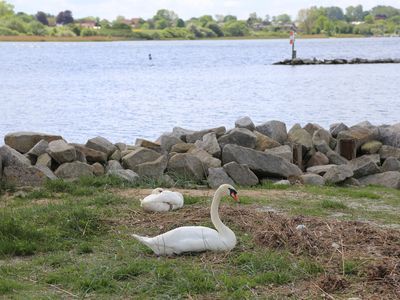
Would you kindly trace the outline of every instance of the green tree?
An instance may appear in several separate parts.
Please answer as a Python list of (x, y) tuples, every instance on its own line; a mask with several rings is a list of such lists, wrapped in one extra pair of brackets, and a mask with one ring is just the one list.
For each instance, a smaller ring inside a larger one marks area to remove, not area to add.
[(258, 14), (256, 13), (255, 12), (250, 14), (248, 20), (247, 18), (247, 23), (249, 26), (253, 26), (254, 24), (261, 23), (262, 21), (262, 19), (256, 15)]
[(223, 29), (224, 34), (227, 36), (246, 36), (250, 34), (249, 29), (245, 21), (231, 21), (231, 22), (224, 24)]
[(14, 13), (14, 7), (13, 5), (8, 3), (5, 1), (0, 0), (0, 17), (13, 15)]
[(298, 15), (299, 29), (304, 32), (308, 34), (311, 34), (317, 20), (320, 16), (325, 16), (325, 12), (323, 8), (318, 8), (314, 6), (308, 9), (303, 9), (299, 11)]
[(70, 10), (66, 10), (59, 13), (56, 18), (56, 23), (59, 24), (64, 25), (69, 24), (74, 22), (74, 20), (72, 16), (72, 12)]
[(215, 22), (212, 22), (207, 24), (207, 28), (208, 28), (214, 32), (218, 37), (220, 37), (224, 36), (224, 33), (219, 25)]
[(325, 10), (326, 16), (331, 20), (342, 20), (344, 19), (344, 15), (343, 10), (339, 7), (334, 6), (330, 7), (326, 7)]
[(346, 12), (345, 16), (348, 22), (356, 21), (363, 21), (363, 20), (365, 16), (365, 12), (363, 11), (363, 7), (362, 5), (359, 5), (355, 6), (350, 6), (346, 8)]
[(290, 23), (292, 22), (291, 17), (287, 14), (280, 14), (282, 15), (274, 16), (272, 19), (273, 23), (281, 24), (285, 24)]
[(232, 15), (226, 15), (228, 16), (224, 16), (223, 21), (225, 23), (233, 21), (237, 21), (237, 17)]
[(171, 27), (175, 25), (176, 24), (179, 17), (178, 16), (174, 11), (165, 9), (159, 9), (156, 14), (153, 18), (153, 19), (156, 25), (158, 20), (159, 21), (164, 20), (165, 22), (160, 23), (162, 24), (167, 24), (167, 27)]
[(44, 12), (40, 11), (38, 11), (35, 16), (37, 21), (44, 25), (48, 26), (49, 24), (49, 20), (48, 22), (47, 16)]
[(380, 6), (373, 7), (371, 10), (370, 14), (375, 17), (376, 16), (385, 16), (386, 18), (390, 18), (397, 15), (400, 15), (400, 10), (395, 8), (391, 6), (386, 6), (378, 5)]
[(214, 21), (212, 16), (210, 15), (204, 15), (199, 18), (198, 17), (198, 21), (200, 25), (200, 26), (204, 27), (208, 24), (206, 23), (212, 22)]
[(180, 28), (184, 28), (186, 24), (185, 23), (183, 19), (179, 18), (176, 22), (176, 27)]
[(170, 26), (169, 25), (169, 24), (167, 20), (165, 19), (160, 19), (156, 21), (155, 22), (155, 28), (158, 29), (164, 29)]
[(374, 17), (371, 15), (367, 15), (366, 17), (365, 15), (364, 21), (368, 24), (373, 24), (374, 22)]

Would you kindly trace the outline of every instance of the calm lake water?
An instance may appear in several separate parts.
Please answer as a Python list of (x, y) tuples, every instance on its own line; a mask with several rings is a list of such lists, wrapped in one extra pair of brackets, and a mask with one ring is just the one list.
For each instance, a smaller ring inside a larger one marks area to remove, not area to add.
[[(290, 57), (290, 48), (288, 40), (245, 40), (241, 41), (160, 41), (92, 43), (0, 43), (0, 138), (10, 131), (36, 131), (60, 134), (70, 142), (85, 142), (89, 138), (100, 135), (114, 142), (133, 143), (137, 137), (153, 139), (176, 126), (192, 129), (201, 129), (223, 125), (231, 128), (238, 117), (249, 115), (256, 124), (273, 119), (284, 121), (289, 127), (295, 123), (315, 122), (326, 127), (331, 123), (342, 121), (349, 125), (366, 120), (376, 124), (400, 122), (400, 64), (380, 65), (291, 66), (272, 66), (272, 62)], [(298, 56), (305, 58), (355, 58), (400, 58), (400, 38), (372, 38), (368, 39), (318, 39), (297, 41)], [(148, 53), (152, 54), (153, 60), (149, 62)]]

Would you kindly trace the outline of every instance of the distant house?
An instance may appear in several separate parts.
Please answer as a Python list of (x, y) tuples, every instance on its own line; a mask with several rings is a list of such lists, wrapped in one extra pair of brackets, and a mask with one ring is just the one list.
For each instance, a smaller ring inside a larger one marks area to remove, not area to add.
[(84, 28), (93, 29), (99, 29), (100, 27), (96, 25), (96, 21), (86, 20), (87, 21), (83, 21), (79, 22), (79, 25)]
[(383, 14), (378, 14), (376, 15), (375, 16), (375, 20), (386, 20), (387, 18), (387, 16)]
[(134, 18), (130, 19), (125, 19), (121, 22), (132, 27), (133, 28), (139, 28), (140, 26), (140, 24), (141, 18)]
[(353, 25), (358, 25), (363, 24), (366, 22), (360, 21), (354, 21), (350, 23)]

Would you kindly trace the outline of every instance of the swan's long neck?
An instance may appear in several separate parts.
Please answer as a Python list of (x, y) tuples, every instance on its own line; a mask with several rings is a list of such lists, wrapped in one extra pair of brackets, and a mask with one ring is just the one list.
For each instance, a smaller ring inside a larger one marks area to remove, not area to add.
[(214, 195), (211, 206), (211, 220), (217, 231), (221, 234), (223, 234), (227, 232), (228, 231), (232, 231), (225, 225), (224, 225), (220, 219), (218, 210), (219, 208), (220, 201), (222, 197), (224, 192), (224, 188), (222, 186), (217, 189), (217, 190)]

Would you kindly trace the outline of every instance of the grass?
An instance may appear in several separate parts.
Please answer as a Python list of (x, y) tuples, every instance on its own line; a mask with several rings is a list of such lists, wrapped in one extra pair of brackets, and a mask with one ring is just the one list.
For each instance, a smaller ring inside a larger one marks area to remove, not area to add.
[[(14, 195), (11, 189), (5, 189), (0, 201), (3, 206), (0, 213), (0, 298), (71, 298), (124, 299), (128, 298), (149, 299), (239, 299), (280, 299), (289, 297), (287, 291), (308, 281), (315, 281), (326, 272), (327, 266), (320, 260), (304, 254), (294, 255), (286, 249), (272, 249), (256, 243), (254, 236), (239, 226), (231, 224), (237, 235), (239, 243), (231, 253), (202, 253), (169, 258), (156, 258), (149, 249), (129, 237), (132, 232), (160, 232), (168, 230), (157, 222), (158, 214), (142, 214), (138, 201), (129, 194), (136, 195), (137, 184), (130, 185), (113, 178), (95, 178), (83, 178), (73, 183), (60, 180), (48, 182), (39, 189), (25, 190), (23, 194)], [(260, 187), (247, 190), (239, 189), (242, 207), (246, 208), (267, 206), (290, 215), (328, 217), (337, 212), (345, 214), (348, 219), (356, 220), (360, 218), (380, 224), (400, 224), (398, 213), (400, 203), (398, 191), (372, 187), (363, 188), (279, 186), (265, 183)], [(347, 280), (361, 281), (365, 261), (349, 256), (337, 268), (344, 271)], [(186, 212), (175, 212), (171, 220), (183, 218), (191, 209), (209, 207), (210, 197), (185, 194)], [(372, 203), (378, 203), (394, 208), (387, 211), (368, 211)], [(148, 180), (142, 184), (146, 188), (154, 188), (159, 182)], [(150, 225), (139, 225), (143, 218), (151, 219)], [(309, 291), (306, 298), (311, 298), (322, 293)], [(197, 222), (210, 225), (208, 217)], [(186, 178), (181, 178), (183, 185), (191, 184)]]

